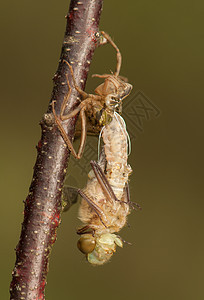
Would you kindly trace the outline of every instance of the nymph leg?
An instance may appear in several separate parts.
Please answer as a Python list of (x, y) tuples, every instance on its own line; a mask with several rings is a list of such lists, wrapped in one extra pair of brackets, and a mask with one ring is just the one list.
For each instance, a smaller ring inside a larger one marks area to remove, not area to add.
[[(108, 79), (108, 80), (104, 82), (104, 85), (108, 85), (109, 83), (109, 81), (111, 81), (115, 87), (118, 92), (118, 79), (115, 78), (114, 75), (106, 74), (101, 75), (99, 74), (93, 74), (92, 77), (95, 77), (104, 79)], [(125, 85), (121, 80), (120, 85), (123, 85), (121, 86), (125, 87)], [(105, 90), (105, 86), (104, 87)]]
[(65, 116), (63, 116), (63, 120), (68, 119), (74, 117), (80, 110), (81, 124), (81, 136), (79, 149), (77, 154), (73, 146), (73, 145), (65, 131), (61, 123), (56, 114), (54, 106), (55, 101), (53, 101), (52, 104), (52, 110), (54, 115), (55, 121), (62, 136), (64, 140), (72, 154), (75, 158), (80, 159), (82, 155), (85, 146), (86, 134), (86, 124), (85, 107), (82, 102), (74, 111), (73, 111), (69, 114)]
[(66, 61), (64, 59), (64, 61), (68, 66), (70, 70), (73, 80), (75, 88), (82, 96), (85, 100), (81, 102), (79, 106), (70, 113), (66, 115), (64, 115), (65, 108), (71, 93), (72, 89), (70, 85), (69, 80), (67, 74), (66, 75), (67, 84), (69, 89), (67, 96), (64, 98), (61, 109), (60, 115), (60, 119), (63, 121), (69, 119), (73, 117), (80, 112), (81, 122), (81, 137), (79, 149), (77, 154), (75, 150), (61, 123), (56, 114), (54, 106), (54, 100), (52, 103), (52, 109), (55, 119), (57, 125), (60, 131), (63, 138), (74, 157), (78, 159), (81, 158), (85, 146), (86, 136), (86, 118), (85, 111), (88, 104), (95, 101), (99, 101), (101, 100), (101, 96), (94, 95), (88, 94), (79, 88), (76, 83), (71, 65)]
[(68, 76), (69, 75), (65, 74), (67, 83), (69, 89), (66, 97), (64, 97), (60, 112), (60, 119), (63, 120), (64, 120), (64, 112), (69, 98), (72, 91), (72, 89), (69, 82)]
[(84, 99), (88, 98), (88, 94), (79, 87), (76, 83), (76, 82), (73, 71), (72, 67), (65, 59), (64, 61), (68, 66), (70, 70), (74, 85), (75, 88), (83, 98)]
[(90, 94), (87, 93), (80, 88), (76, 83), (76, 81), (74, 75), (72, 66), (65, 60), (64, 61), (68, 66), (70, 70), (74, 85), (75, 88), (83, 98), (84, 99), (91, 98), (92, 100), (99, 101), (101, 100), (101, 96)]
[(122, 61), (122, 57), (119, 49), (108, 34), (103, 31), (101, 31), (101, 33), (108, 41), (114, 48), (116, 50), (117, 56), (117, 60), (116, 71), (114, 75), (117, 76), (119, 75)]

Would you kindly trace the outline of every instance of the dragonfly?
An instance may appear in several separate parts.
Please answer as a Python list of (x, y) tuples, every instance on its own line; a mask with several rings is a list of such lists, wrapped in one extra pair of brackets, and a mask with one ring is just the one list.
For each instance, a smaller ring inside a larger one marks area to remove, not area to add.
[(82, 198), (81, 204), (79, 210), (79, 218), (85, 225), (78, 229), (77, 233), (81, 236), (77, 244), (80, 251), (85, 254), (88, 261), (93, 265), (101, 265), (109, 261), (112, 256), (116, 251), (116, 246), (123, 247), (123, 240), (117, 233), (127, 224), (127, 218), (131, 208), (136, 208), (137, 204), (130, 201), (130, 196), (128, 182), (132, 170), (130, 166), (127, 162), (128, 152), (128, 135), (125, 123), (123, 119), (119, 114), (115, 112), (111, 122), (105, 125), (102, 130), (102, 135), (104, 146), (98, 161), (91, 161), (91, 165), (92, 169), (88, 175), (88, 181), (86, 187), (77, 191)]

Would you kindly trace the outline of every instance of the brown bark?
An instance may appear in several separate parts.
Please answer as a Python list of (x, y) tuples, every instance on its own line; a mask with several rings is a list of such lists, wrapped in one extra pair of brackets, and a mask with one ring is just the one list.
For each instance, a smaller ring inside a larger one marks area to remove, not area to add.
[[(37, 159), (34, 168), (34, 173), (28, 195), (25, 201), (24, 217), (20, 239), (16, 249), (16, 261), (12, 276), (12, 281), (10, 287), (10, 299), (25, 299), (29, 300), (45, 299), (44, 292), (48, 269), (48, 265), (51, 249), (56, 239), (56, 232), (61, 219), (61, 195), (68, 164), (69, 152), (54, 122), (50, 104), (52, 100), (56, 100), (56, 112), (59, 114), (62, 102), (68, 91), (68, 87), (66, 82), (65, 73), (69, 73), (68, 67), (62, 60), (68, 60), (73, 68), (77, 84), (84, 89), (91, 60), (95, 49), (98, 43), (98, 27), (102, 6), (103, 0), (84, 0), (80, 1), (72, 0), (70, 4), (69, 12), (67, 16), (67, 25), (58, 69), (54, 77), (54, 86), (52, 95), (47, 112), (41, 121), (42, 135), (37, 147)], [(75, 124), (77, 117), (71, 119), (63, 122), (64, 128), (70, 139), (73, 140)], [(76, 90), (72, 89), (72, 91), (66, 111), (71, 111), (78, 105), (77, 94)], [(70, 82), (72, 83), (71, 77), (69, 76)]]

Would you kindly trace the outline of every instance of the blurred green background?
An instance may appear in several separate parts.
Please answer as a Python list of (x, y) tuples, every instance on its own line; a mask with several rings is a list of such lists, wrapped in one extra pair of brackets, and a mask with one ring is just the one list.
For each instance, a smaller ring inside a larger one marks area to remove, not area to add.
[[(52, 253), (45, 299), (97, 299), (182, 300), (204, 300), (203, 278), (204, 274), (203, 207), (203, 114), (204, 41), (203, 22), (204, 6), (203, 1), (153, 1), (147, 0), (111, 1), (105, 0), (100, 27), (112, 36), (123, 54), (122, 74), (127, 77), (134, 87), (134, 92), (141, 90), (160, 110), (159, 117), (143, 122), (143, 132), (137, 132), (132, 144), (132, 152), (129, 161), (133, 169), (130, 185), (132, 200), (138, 202), (142, 207), (142, 212), (133, 212), (129, 217), (130, 228), (124, 228), (120, 235), (126, 240), (132, 242), (132, 246), (125, 245), (123, 249), (118, 249), (111, 262), (101, 267), (91, 267), (76, 248), (77, 237), (76, 230), (80, 223), (77, 219), (77, 205), (64, 215)], [(23, 201), (26, 197), (32, 176), (32, 170), (36, 157), (35, 147), (40, 137), (39, 121), (46, 110), (52, 89), (52, 78), (57, 68), (66, 22), (64, 17), (68, 11), (69, 1), (19, 1), (1, 2), (1, 55), (1, 151), (1, 246), (0, 299), (9, 299), (8, 289), (15, 260), (14, 250), (19, 238), (23, 216)], [(106, 73), (115, 66), (115, 54), (109, 45), (97, 49), (92, 63), (90, 73)], [(86, 184), (87, 174), (82, 175), (72, 159), (70, 164), (72, 176), (67, 178), (70, 184), (76, 182), (82, 187)], [(93, 91), (100, 81), (89, 78), (86, 90)]]

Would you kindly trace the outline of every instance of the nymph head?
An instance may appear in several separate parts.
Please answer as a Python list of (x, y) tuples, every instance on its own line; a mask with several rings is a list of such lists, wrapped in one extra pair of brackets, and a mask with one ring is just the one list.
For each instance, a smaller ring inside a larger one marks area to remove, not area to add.
[(116, 111), (120, 113), (122, 112), (122, 108), (123, 100), (129, 95), (131, 91), (133, 86), (131, 84), (124, 82), (122, 84), (122, 79), (120, 84), (117, 89), (115, 88), (114, 92), (110, 93), (105, 96), (105, 104), (109, 111)]

